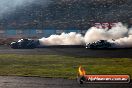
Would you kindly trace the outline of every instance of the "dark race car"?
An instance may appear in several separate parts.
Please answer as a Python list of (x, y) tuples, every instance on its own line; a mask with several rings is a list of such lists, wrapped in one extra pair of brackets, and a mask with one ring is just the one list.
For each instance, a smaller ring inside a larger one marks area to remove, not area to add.
[(12, 42), (10, 45), (11, 48), (16, 49), (31, 49), (36, 48), (39, 44), (39, 40), (25, 39), (21, 39), (15, 42)]
[(100, 40), (95, 42), (87, 44), (86, 43), (86, 48), (97, 49), (103, 49), (112, 48), (116, 48), (116, 44), (109, 42), (106, 40)]

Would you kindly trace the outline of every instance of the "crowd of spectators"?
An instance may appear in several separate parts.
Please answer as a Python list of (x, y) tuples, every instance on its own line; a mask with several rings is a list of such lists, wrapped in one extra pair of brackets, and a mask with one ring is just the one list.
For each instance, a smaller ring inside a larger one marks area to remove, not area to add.
[(44, 4), (38, 5), (40, 4), (33, 4), (29, 6), (27, 6), (23, 8), (17, 8), (16, 11), (15, 11), (11, 13), (7, 13), (4, 17), (0, 19), (0, 28), (2, 29), (6, 28), (25, 29), (31, 28), (42, 29), (49, 27), (54, 27), (59, 29), (63, 28), (72, 27), (76, 27), (80, 29), (88, 29), (91, 25), (92, 23), (99, 22), (122, 22), (130, 24), (132, 24), (130, 21), (132, 17), (132, 9), (131, 11), (132, 5), (132, 1), (130, 0), (52, 0), (52, 2), (46, 7), (42, 5)]

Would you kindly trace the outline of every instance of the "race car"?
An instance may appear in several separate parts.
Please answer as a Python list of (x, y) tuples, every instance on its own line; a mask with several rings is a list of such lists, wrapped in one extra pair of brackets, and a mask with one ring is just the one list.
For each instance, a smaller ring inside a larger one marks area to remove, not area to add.
[(91, 43), (86, 44), (86, 48), (97, 49), (101, 49), (112, 48), (116, 48), (116, 44), (109, 42), (106, 40), (101, 40)]
[(39, 40), (25, 39), (20, 39), (20, 40), (13, 42), (10, 44), (10, 47), (14, 49), (32, 49), (36, 48), (39, 44)]

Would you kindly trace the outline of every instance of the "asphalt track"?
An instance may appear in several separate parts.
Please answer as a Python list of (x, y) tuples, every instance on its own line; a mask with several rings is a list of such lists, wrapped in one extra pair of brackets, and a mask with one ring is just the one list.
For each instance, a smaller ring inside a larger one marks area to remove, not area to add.
[(77, 57), (91, 57), (102, 58), (100, 57), (109, 58), (132, 58), (132, 49), (108, 49), (110, 50), (106, 49), (93, 49), (77, 48), (58, 48), (60, 47), (56, 48), (44, 48), (28, 49), (11, 49), (10, 47), (4, 46), (0, 46), (0, 54), (31, 54), (35, 55), (33, 54), (48, 55), (67, 55)]
[(0, 76), (0, 88), (131, 88), (132, 84), (84, 84), (82, 85), (77, 83), (76, 80), (61, 79), (47, 78), (31, 77), (12, 77), (8, 76), (4, 77), (5, 76)]
[[(31, 77), (18, 77), (4, 76), (0, 76), (0, 88), (132, 88), (132, 83), (126, 84), (84, 84), (82, 85), (78, 84), (76, 80), (63, 79), (49, 78)], [(77, 57), (96, 57), (101, 58), (99, 57), (111, 58), (120, 57), (118, 58), (125, 57), (132, 58), (132, 49), (117, 49), (105, 50), (107, 49), (101, 50), (94, 50), (82, 48), (46, 48), (28, 49), (11, 49), (10, 47), (4, 46), (0, 46), (0, 54), (20, 54), (24, 55), (29, 54), (47, 55), (51, 54), (58, 55), (67, 55)]]

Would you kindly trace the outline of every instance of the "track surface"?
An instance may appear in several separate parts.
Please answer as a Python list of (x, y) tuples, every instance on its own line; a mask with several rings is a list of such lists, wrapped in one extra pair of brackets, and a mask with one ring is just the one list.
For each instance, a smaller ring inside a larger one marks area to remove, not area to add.
[[(30, 77), (16, 77), (4, 76), (0, 76), (0, 88), (132, 88), (132, 83), (128, 84), (89, 84), (79, 85), (76, 80), (61, 79), (49, 78)], [(40, 54), (40, 55), (44, 54), (49, 55), (47, 54), (64, 55), (68, 55), (78, 57), (103, 57), (107, 58), (114, 57), (125, 57), (132, 58), (132, 49), (126, 49), (108, 50), (94, 50), (82, 48), (53, 48), (31, 49), (12, 49), (6, 46), (0, 46), (0, 54), (33, 54)]]
[(76, 80), (61, 79), (47, 78), (30, 77), (7, 77), (1, 76), (0, 79), (0, 88), (132, 88), (130, 87), (132, 84), (85, 84), (81, 85), (76, 82)]
[(123, 58), (132, 58), (132, 49), (112, 49), (108, 50), (104, 49), (106, 50), (103, 50), (99, 49), (101, 50), (96, 50), (81, 48), (44, 48), (28, 49), (12, 49), (6, 46), (2, 47), (1, 45), (0, 50), (0, 54), (51, 54), (55, 55), (53, 54), (58, 55), (68, 55), (76, 57), (100, 57), (98, 58), (102, 57), (107, 58), (113, 58), (111, 57), (115, 58), (116, 57), (121, 58), (125, 57)]

